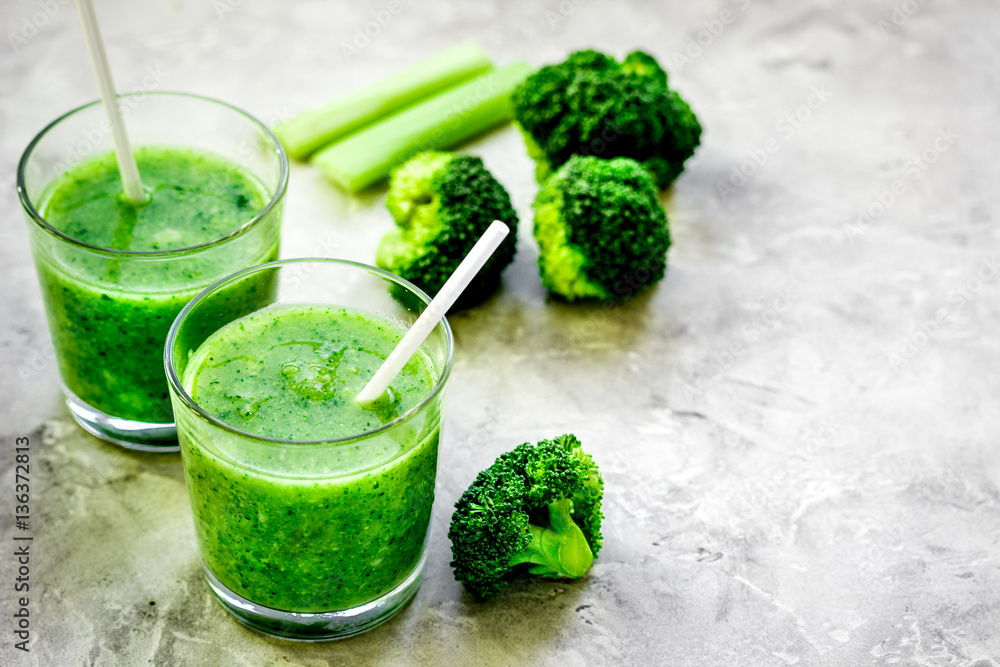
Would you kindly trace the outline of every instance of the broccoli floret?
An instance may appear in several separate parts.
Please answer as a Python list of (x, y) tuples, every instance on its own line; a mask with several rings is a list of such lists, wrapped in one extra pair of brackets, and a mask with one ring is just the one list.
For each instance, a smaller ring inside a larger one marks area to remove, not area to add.
[(658, 194), (650, 175), (639, 163), (627, 158), (604, 159), (574, 156), (545, 182), (535, 200), (534, 234), (540, 250), (538, 261), (541, 279), (547, 289), (568, 300), (595, 299), (612, 299), (631, 295), (643, 287), (658, 281), (665, 275), (666, 254), (671, 242), (666, 215), (658, 200)]
[(486, 168), (479, 157), (427, 150), (413, 158), (393, 171), (387, 195), (387, 207), (398, 226), (383, 237), (377, 252), (377, 265), (412, 282), (432, 296), (436, 294), (476, 242), (495, 219), (508, 224), (511, 232), (460, 298), (459, 306), (467, 306), (479, 302), (495, 290), (499, 283), (502, 270), (513, 260), (516, 246), (517, 217), (507, 192)]
[(598, 467), (574, 435), (564, 435), (551, 440), (544, 440), (535, 445), (525, 443), (502, 455), (488, 468), (480, 473), (456, 503), (449, 534), (451, 540), (455, 577), (477, 598), (488, 599), (500, 592), (511, 578), (524, 571), (535, 576), (553, 578), (580, 578), (586, 573), (604, 543), (601, 534), (603, 483)]
[(686, 102), (667, 86), (667, 74), (652, 56), (640, 51), (633, 52), (621, 63), (602, 53), (588, 50), (573, 53), (563, 63), (542, 67), (515, 90), (512, 98), (515, 119), (525, 138), (529, 153), (537, 162), (536, 175), (540, 183), (573, 155), (594, 155), (605, 158), (630, 157), (644, 164), (660, 188), (665, 188), (678, 177), (700, 142), (701, 126)]

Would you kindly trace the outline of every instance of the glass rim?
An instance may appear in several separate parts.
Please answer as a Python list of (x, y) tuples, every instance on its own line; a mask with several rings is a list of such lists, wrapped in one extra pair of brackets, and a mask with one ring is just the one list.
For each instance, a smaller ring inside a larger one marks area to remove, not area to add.
[(425, 292), (411, 282), (378, 267), (350, 260), (334, 258), (308, 257), (274, 261), (246, 268), (219, 280), (207, 287), (189, 301), (176, 317), (168, 332), (164, 349), (164, 364), (169, 386), (188, 408), (192, 409), (202, 418), (213, 426), (235, 435), (255, 441), (277, 445), (339, 445), (369, 438), (396, 427), (418, 414), (442, 392), (450, 376), (454, 359), (454, 337), (446, 315), (439, 322), (444, 328), (446, 347), (446, 360), (443, 370), (429, 393), (415, 405), (398, 417), (373, 429), (341, 437), (315, 440), (292, 440), (265, 436), (245, 431), (224, 422), (205, 411), (190, 396), (174, 369), (173, 345), (183, 321), (196, 305), (218, 290), (251, 274), (266, 270), (299, 263), (316, 262), (352, 267), (377, 276), (408, 290), (428, 305), (432, 299)]
[(152, 91), (121, 94), (117, 98), (156, 96), (193, 99), (211, 103), (231, 110), (249, 120), (261, 130), (276, 150), (280, 163), (280, 173), (278, 182), (265, 207), (247, 222), (225, 235), (200, 244), (177, 249), (135, 251), (111, 249), (81, 241), (52, 226), (37, 209), (26, 191), (25, 176), (28, 162), (36, 147), (51, 130), (70, 117), (102, 103), (100, 99), (79, 106), (61, 115), (44, 127), (28, 144), (18, 163), (16, 186), (19, 199), (29, 218), (44, 231), (70, 245), (98, 254), (111, 257), (129, 257), (137, 260), (176, 257), (211, 248), (243, 235), (256, 227), (266, 219), (282, 198), (287, 189), (289, 174), (288, 158), (281, 143), (270, 129), (261, 121), (247, 111), (226, 102), (202, 95), (172, 91)]

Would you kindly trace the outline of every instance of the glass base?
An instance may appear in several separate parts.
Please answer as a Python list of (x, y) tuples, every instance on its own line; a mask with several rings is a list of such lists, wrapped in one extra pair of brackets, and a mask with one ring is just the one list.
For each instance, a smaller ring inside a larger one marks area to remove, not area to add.
[(414, 597), (421, 583), (425, 560), (424, 554), (411, 574), (398, 586), (384, 595), (365, 604), (349, 609), (323, 613), (303, 613), (282, 611), (263, 606), (249, 601), (227, 588), (204, 566), (204, 570), (208, 585), (221, 605), (241, 623), (253, 629), (270, 635), (298, 641), (324, 641), (348, 638), (371, 629), (392, 618)]
[(84, 402), (64, 387), (65, 401), (74, 419), (84, 430), (101, 439), (131, 450), (150, 452), (179, 452), (175, 423), (148, 423), (110, 416)]

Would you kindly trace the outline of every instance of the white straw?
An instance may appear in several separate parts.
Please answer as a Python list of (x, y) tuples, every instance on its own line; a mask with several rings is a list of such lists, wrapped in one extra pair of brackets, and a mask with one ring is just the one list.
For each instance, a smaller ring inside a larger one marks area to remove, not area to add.
[(136, 163), (125, 129), (109, 66), (91, 0), (77, 0), (78, 7), (104, 107), (111, 127), (117, 161), (126, 198), (134, 203), (142, 203), (146, 198)]
[(507, 225), (500, 221), (494, 221), (453, 273), (435, 297), (410, 328), (356, 398), (357, 402), (363, 405), (373, 403), (384, 393), (394, 378), (405, 365), (437, 324), (493, 254), (509, 232)]

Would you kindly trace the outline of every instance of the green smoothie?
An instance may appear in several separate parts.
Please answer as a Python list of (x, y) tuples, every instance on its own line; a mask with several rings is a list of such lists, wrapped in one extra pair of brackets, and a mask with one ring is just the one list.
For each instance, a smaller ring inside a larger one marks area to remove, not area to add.
[(142, 255), (110, 255), (57, 246), (34, 252), (61, 379), (70, 391), (86, 403), (111, 416), (156, 423), (173, 421), (162, 363), (163, 347), (170, 324), (185, 304), (205, 286), (234, 271), (277, 258), (278, 238), (239, 239), (198, 251), (182, 250), (224, 237), (251, 221), (266, 205), (270, 194), (249, 172), (213, 154), (183, 148), (142, 147), (134, 153), (149, 201), (137, 206), (125, 200), (113, 152), (85, 161), (60, 176), (50, 185), (37, 208), (50, 225), (75, 239), (97, 247), (129, 252), (180, 251), (175, 253)]
[(416, 568), (422, 553), (433, 501), (438, 439), (437, 414), (424, 429), (402, 423), (372, 436), (333, 445), (301, 441), (334, 439), (369, 432), (408, 412), (429, 394), (437, 379), (432, 363), (419, 351), (393, 381), (388, 396), (374, 409), (361, 408), (353, 399), (404, 334), (396, 324), (357, 311), (321, 305), (276, 305), (231, 322), (209, 337), (191, 356), (181, 382), (196, 404), (212, 416), (246, 433), (297, 443), (265, 443), (230, 433), (233, 439), (204, 441), (195, 429), (180, 428), (186, 475), (202, 556), (208, 569), (228, 588), (252, 602), (284, 611), (321, 612), (348, 609), (382, 596), (400, 584)]

